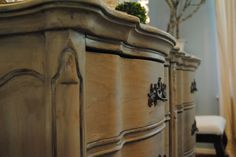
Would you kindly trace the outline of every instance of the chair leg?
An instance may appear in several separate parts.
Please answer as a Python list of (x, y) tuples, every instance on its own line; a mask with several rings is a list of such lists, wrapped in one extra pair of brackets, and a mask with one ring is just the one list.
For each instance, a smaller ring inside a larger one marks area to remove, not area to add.
[(225, 131), (223, 135), (223, 141), (224, 147), (225, 149), (228, 141)]
[(224, 142), (223, 141), (223, 137), (221, 136), (217, 136), (214, 142), (214, 145), (216, 152), (217, 157), (226, 157), (225, 150)]

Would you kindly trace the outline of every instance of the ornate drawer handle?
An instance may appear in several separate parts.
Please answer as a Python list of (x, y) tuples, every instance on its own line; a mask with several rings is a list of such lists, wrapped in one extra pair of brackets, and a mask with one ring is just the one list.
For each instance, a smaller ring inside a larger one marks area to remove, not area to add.
[(196, 120), (194, 120), (194, 123), (192, 125), (191, 134), (192, 136), (197, 132), (199, 131), (197, 127)]
[(190, 88), (191, 93), (193, 93), (197, 91), (198, 91), (196, 81), (194, 80), (191, 84), (191, 90)]
[(148, 95), (148, 105), (149, 107), (156, 106), (158, 101), (158, 100), (163, 102), (167, 101), (166, 86), (166, 84), (162, 83), (161, 78), (158, 78), (158, 82), (155, 84), (151, 84), (150, 87), (150, 91)]

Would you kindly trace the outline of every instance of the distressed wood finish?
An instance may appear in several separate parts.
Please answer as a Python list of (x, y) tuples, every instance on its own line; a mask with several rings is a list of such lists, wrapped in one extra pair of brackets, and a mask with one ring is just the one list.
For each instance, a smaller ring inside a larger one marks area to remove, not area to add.
[(118, 0), (103, 0), (106, 5), (112, 8), (115, 8), (118, 4)]
[(145, 25), (139, 24), (138, 18), (104, 7), (104, 3), (97, 0), (63, 0), (59, 1), (51, 0), (37, 0), (17, 3), (13, 5), (0, 5), (0, 12), (0, 117), (0, 156), (11, 157), (91, 157), (99, 156), (110, 157), (146, 157), (169, 156), (169, 123), (170, 117), (169, 101), (166, 101), (165, 97), (169, 98), (169, 86), (168, 62), (166, 58), (175, 44), (175, 39), (167, 33), (158, 29)]
[(173, 151), (172, 152), (172, 156), (185, 156), (183, 157), (191, 156), (195, 156), (194, 150), (195, 144), (195, 135), (192, 131), (194, 124), (195, 111), (194, 92), (191, 91), (191, 87), (195, 79), (195, 72), (200, 63), (199, 59), (195, 57), (178, 51), (174, 49), (171, 54), (171, 63), (170, 74), (172, 74), (171, 79), (172, 86), (171, 87), (171, 107), (172, 111), (176, 116), (176, 120), (171, 120), (173, 128), (172, 131), (172, 143), (171, 147)]
[[(200, 62), (198, 58), (192, 57), (194, 56), (185, 55), (183, 58), (184, 66), (183, 70), (184, 70), (185, 77), (185, 81), (188, 82), (185, 84), (183, 89), (185, 89), (183, 93), (184, 116), (184, 124), (185, 122), (184, 129), (184, 136), (185, 134), (184, 143), (184, 149), (183, 149), (185, 157), (192, 156), (192, 157), (195, 156), (194, 148), (195, 146), (195, 141), (196, 139), (194, 127), (195, 119), (195, 105), (194, 98), (196, 90), (193, 90), (192, 92), (192, 86), (194, 81), (195, 83), (195, 72)], [(188, 79), (187, 81), (186, 79), (187, 77)], [(185, 91), (189, 90), (188, 91), (188, 92)]]
[[(1, 95), (1, 112), (6, 112), (1, 114), (1, 127), (3, 131), (0, 132), (1, 143), (0, 154), (4, 156), (15, 157), (17, 156), (22, 157), (34, 156), (39, 157), (43, 156), (50, 157), (54, 154), (58, 156), (80, 156), (80, 151), (82, 140), (80, 126), (81, 114), (80, 116), (82, 100), (81, 88), (81, 74), (79, 73), (77, 55), (86, 51), (81, 50), (76, 52), (72, 50), (73, 45), (66, 44), (70, 36), (73, 32), (65, 32), (59, 31), (56, 35), (49, 33), (34, 33), (27, 35), (1, 36), (0, 41), (7, 43), (0, 46), (1, 55), (3, 59), (1, 62), (1, 89), (0, 87)], [(83, 45), (83, 35), (77, 33), (76, 40)], [(59, 41), (65, 44), (61, 46)], [(71, 99), (66, 99), (69, 95)], [(48, 43), (47, 46), (43, 44)], [(57, 38), (51, 38), (56, 36)], [(30, 39), (30, 45), (28, 43)], [(55, 49), (56, 44), (57, 48)]]
[(175, 44), (175, 39), (167, 33), (158, 29), (139, 23), (138, 18), (104, 7), (104, 3), (98, 0), (64, 0), (58, 1), (52, 0), (20, 2), (14, 5), (0, 5), (0, 12), (0, 123), (0, 156), (9, 157), (89, 157), (101, 156), (108, 157), (144, 157), (169, 156), (173, 157), (194, 156), (194, 143), (195, 137), (192, 131), (194, 125), (195, 105), (194, 99), (195, 85), (195, 72), (200, 62), (199, 59), (174, 49), (170, 52)]
[(192, 132), (193, 125), (195, 120), (195, 105), (193, 104), (188, 104), (190, 105), (185, 105), (184, 110), (184, 121), (183, 132), (185, 136), (184, 135), (183, 143), (184, 147), (183, 152), (184, 150), (184, 156), (191, 156), (189, 155), (194, 154), (195, 138), (195, 133)]
[(165, 83), (167, 86), (167, 97), (169, 98), (165, 103), (165, 114), (166, 122), (165, 120), (166, 126), (166, 128), (164, 133), (165, 135), (165, 141), (164, 139), (165, 147), (165, 153), (164, 153), (167, 157), (171, 156), (171, 146), (170, 148), (171, 142), (170, 143), (171, 138), (170, 134), (171, 124), (171, 120), (170, 122), (172, 115), (171, 116), (170, 103), (170, 81), (169, 83), (170, 75), (169, 71), (170, 67), (170, 58), (166, 58), (166, 61), (164, 65), (165, 69), (164, 73)]

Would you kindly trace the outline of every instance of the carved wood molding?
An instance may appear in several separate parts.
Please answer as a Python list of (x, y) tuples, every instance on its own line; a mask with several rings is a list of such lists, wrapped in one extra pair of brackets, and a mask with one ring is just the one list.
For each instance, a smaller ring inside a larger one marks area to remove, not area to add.
[(177, 70), (190, 71), (196, 71), (197, 67), (200, 65), (201, 61), (201, 59), (196, 57), (196, 56), (191, 55), (185, 52), (182, 52), (177, 49), (172, 49), (171, 53), (170, 51), (170, 55), (171, 61), (170, 62), (177, 65)]
[(185, 152), (184, 153), (184, 157), (190, 157), (194, 155), (195, 153), (195, 149), (193, 147), (192, 149)]
[[(9, 34), (29, 33), (34, 32), (40, 32), (52, 29), (70, 29), (79, 30), (95, 36), (118, 40), (138, 48), (145, 48), (157, 51), (167, 56), (172, 48), (175, 44), (175, 38), (163, 31), (147, 25), (139, 24), (138, 18), (123, 13), (112, 9), (107, 8), (97, 0), (87, 0), (61, 1), (47, 0), (43, 1), (39, 0), (28, 1), (9, 6), (1, 6), (0, 9), (0, 35)], [(30, 25), (30, 23), (34, 23), (34, 25)], [(19, 27), (14, 27), (16, 25)]]
[(28, 75), (26, 76), (31, 76), (36, 78), (42, 81), (44, 81), (44, 76), (41, 74), (33, 70), (29, 69), (16, 69), (9, 72), (10, 73), (5, 74), (2, 76), (0, 76), (0, 87), (5, 85), (5, 84), (11, 80), (16, 77), (24, 76)]
[[(80, 125), (82, 125), (81, 107), (83, 104), (82, 100), (83, 100), (82, 96), (83, 92), (83, 86), (82, 79), (78, 64), (77, 56), (74, 50), (68, 48), (63, 51), (61, 55), (59, 63), (58, 70), (54, 77), (52, 79), (52, 130), (53, 152), (56, 156), (65, 152), (69, 154), (73, 154), (76, 156), (80, 156), (82, 153), (82, 149), (83, 144), (82, 137), (83, 137), (82, 132)], [(70, 93), (70, 91), (76, 89), (77, 98), (72, 95), (70, 99), (65, 99), (61, 96), (64, 94)], [(69, 150), (64, 144), (66, 143), (71, 144)], [(74, 124), (74, 120), (77, 120), (78, 122)], [(73, 107), (73, 111), (69, 109)], [(75, 138), (76, 137), (79, 139), (72, 139)], [(69, 100), (73, 98), (74, 100)], [(77, 151), (75, 150), (77, 146)], [(68, 102), (72, 101), (72, 103)], [(64, 121), (67, 120), (67, 122)]]
[(187, 104), (189, 105), (184, 105), (183, 108), (183, 110), (190, 110), (195, 108), (195, 104)]
[(119, 136), (107, 139), (101, 140), (94, 142), (88, 144), (87, 147), (88, 153), (88, 157), (92, 157), (99, 156), (107, 154), (121, 150), (126, 143), (128, 143), (143, 140), (151, 137), (161, 132), (165, 129), (166, 125), (165, 124), (165, 119), (164, 119), (159, 122), (154, 124), (143, 127), (122, 131)]
[[(53, 154), (57, 155), (65, 153), (69, 154), (73, 156), (86, 156), (85, 139), (86, 138), (85, 134), (84, 101), (84, 89), (85, 85), (84, 80), (85, 67), (84, 66), (85, 48), (85, 44), (84, 35), (74, 31), (71, 30), (67, 31), (62, 31), (56, 34), (62, 34), (59, 36), (65, 45), (62, 46), (61, 52), (58, 53), (58, 59), (57, 68), (51, 79), (52, 105), (52, 132)], [(46, 35), (47, 41), (51, 39), (50, 33)], [(49, 41), (50, 45), (53, 46), (53, 41)], [(69, 148), (65, 145), (66, 143), (71, 146)]]
[(86, 49), (92, 52), (100, 53), (98, 52), (105, 53), (120, 55), (121, 57), (136, 58), (134, 59), (150, 60), (155, 61), (163, 63), (165, 62), (165, 55), (156, 51), (150, 49), (138, 48), (131, 46), (133, 45), (127, 45), (129, 44), (119, 41), (110, 39), (100, 38), (93, 36), (88, 36), (87, 34), (86, 39)]

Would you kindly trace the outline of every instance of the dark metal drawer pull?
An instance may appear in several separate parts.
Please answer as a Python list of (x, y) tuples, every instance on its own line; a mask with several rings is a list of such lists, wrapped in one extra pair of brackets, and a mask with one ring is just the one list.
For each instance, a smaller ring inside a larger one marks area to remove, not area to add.
[(192, 137), (197, 131), (198, 133), (197, 123), (196, 125), (196, 120), (194, 120), (194, 123), (192, 125), (191, 133)]
[(198, 91), (196, 81), (195, 80), (191, 83), (191, 87), (190, 92), (193, 93), (197, 91)]
[(151, 84), (150, 87), (150, 91), (148, 95), (148, 105), (149, 107), (156, 106), (158, 101), (158, 100), (163, 102), (167, 101), (166, 84), (162, 83), (161, 78), (158, 78), (158, 82), (155, 84)]

